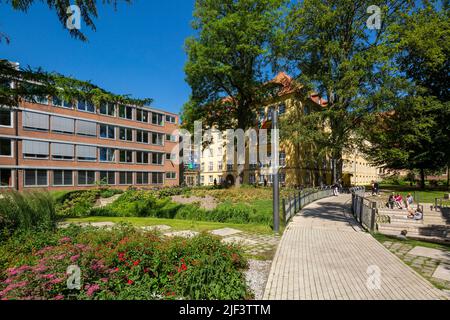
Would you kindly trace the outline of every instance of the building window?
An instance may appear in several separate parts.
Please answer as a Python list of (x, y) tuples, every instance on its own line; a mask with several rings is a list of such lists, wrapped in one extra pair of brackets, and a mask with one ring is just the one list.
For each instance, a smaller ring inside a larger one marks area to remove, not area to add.
[(115, 116), (115, 112), (116, 108), (114, 104), (112, 103), (108, 103), (104, 102), (100, 104), (99, 113), (104, 115)]
[(12, 141), (13, 140), (9, 139), (0, 138), (0, 156), (8, 156), (8, 157), (12, 156)]
[(46, 170), (25, 170), (24, 177), (24, 185), (27, 186), (47, 186), (48, 184), (47, 179), (48, 179)]
[(133, 141), (133, 130), (129, 128), (125, 128), (121, 127), (119, 129), (119, 139), (125, 141)]
[(22, 153), (24, 158), (45, 159), (47, 159), (49, 155), (49, 143), (47, 142), (24, 140), (22, 142)]
[(152, 156), (152, 164), (161, 165), (163, 164), (163, 158), (164, 154), (162, 153), (153, 153)]
[(93, 146), (76, 145), (76, 152), (77, 160), (80, 161), (96, 161), (97, 159), (97, 148)]
[(63, 104), (63, 100), (59, 97), (57, 96), (53, 96), (52, 99), (52, 105), (55, 106), (61, 106), (62, 108)]
[(12, 111), (4, 108), (0, 108), (0, 126), (11, 127), (12, 127)]
[(217, 156), (222, 156), (223, 154), (223, 152), (222, 147), (218, 147), (217, 150)]
[(122, 185), (129, 185), (133, 184), (133, 177), (132, 172), (119, 172), (119, 184)]
[(163, 145), (164, 134), (152, 132), (151, 134), (152, 136), (152, 144), (157, 145)]
[(146, 131), (141, 130), (137, 130), (136, 133), (136, 141), (142, 143), (147, 143), (147, 145), (149, 141), (148, 138), (148, 132)]
[(166, 172), (166, 179), (176, 179), (176, 172)]
[(209, 183), (213, 183), (213, 177), (211, 174), (209, 177)]
[(222, 161), (219, 161), (218, 164), (218, 169), (220, 172), (223, 168), (223, 164)]
[(127, 150), (120, 150), (119, 153), (120, 157), (119, 158), (119, 162), (124, 163), (132, 163), (133, 161), (133, 151)]
[(233, 164), (227, 164), (227, 171), (232, 171), (233, 169)]
[(115, 172), (111, 171), (100, 171), (100, 179), (101, 183), (111, 185), (115, 185)]
[(166, 118), (166, 122), (173, 123), (177, 122), (176, 121), (176, 118), (174, 116), (166, 115), (165, 120)]
[(149, 174), (146, 172), (136, 172), (136, 184), (140, 185), (145, 184), (149, 184)]
[(213, 171), (214, 169), (213, 162), (209, 162), (209, 169), (208, 167), (209, 171)]
[(255, 174), (250, 174), (249, 177), (249, 183), (251, 184), (255, 184), (256, 182), (256, 178)]
[(77, 108), (79, 111), (88, 112), (94, 113), (95, 112), (95, 108), (94, 104), (90, 101), (89, 100), (80, 99), (77, 103)]
[(0, 169), (0, 186), (3, 187), (12, 186), (12, 170), (10, 169)]
[(148, 164), (148, 158), (149, 154), (146, 152), (141, 151), (137, 151), (136, 154), (136, 163), (144, 164)]
[(163, 126), (162, 125), (164, 124), (163, 119), (163, 115), (158, 113), (152, 113), (152, 124), (157, 125)]
[(286, 174), (284, 173), (280, 173), (279, 175), (279, 179), (280, 183), (283, 183), (284, 185), (286, 178)]
[(74, 145), (69, 144), (53, 143), (51, 145), (51, 149), (52, 159), (57, 160), (73, 160), (74, 158)]
[(281, 115), (285, 113), (286, 112), (286, 108), (285, 104), (280, 104), (278, 108), (278, 114)]
[(33, 98), (34, 101), (39, 104), (48, 105), (48, 98), (49, 97), (45, 96), (34, 95)]
[(52, 132), (73, 134), (74, 132), (74, 125), (75, 121), (72, 119), (61, 117), (53, 116), (50, 118), (51, 126), (51, 130)]
[(94, 185), (95, 183), (95, 171), (78, 171), (78, 185)]
[(94, 122), (79, 120), (77, 120), (75, 126), (76, 126), (75, 130), (77, 135), (79, 135), (95, 137), (97, 136), (97, 124)]
[(160, 172), (152, 172), (152, 184), (163, 184), (164, 180), (164, 173)]
[(103, 138), (111, 139), (115, 139), (115, 126), (109, 125), (100, 124), (100, 137)]
[(73, 185), (73, 172), (68, 170), (54, 170), (53, 173), (53, 185), (56, 186), (68, 186)]
[(49, 129), (49, 116), (47, 115), (30, 112), (25, 111), (23, 112), (22, 113), (22, 124), (23, 128), (28, 129), (42, 131), (48, 131)]
[(115, 162), (115, 149), (109, 148), (99, 148), (100, 150), (99, 155), (100, 153), (100, 161), (105, 162)]
[(138, 121), (147, 123), (148, 121), (148, 111), (140, 109), (136, 109), (136, 120)]
[(133, 108), (129, 106), (119, 105), (119, 117), (122, 118), (130, 120), (133, 120)]
[(177, 138), (176, 140), (176, 135), (166, 134), (166, 141), (175, 142), (176, 142)]
[(204, 176), (202, 176), (204, 175), (200, 176), (200, 183), (203, 184), (204, 184)]

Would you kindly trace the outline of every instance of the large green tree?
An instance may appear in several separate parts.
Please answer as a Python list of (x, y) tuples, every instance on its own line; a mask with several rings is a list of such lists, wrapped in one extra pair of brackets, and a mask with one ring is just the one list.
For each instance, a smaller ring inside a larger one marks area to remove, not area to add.
[(376, 164), (397, 169), (419, 169), (421, 176), (421, 184), (424, 188), (426, 170), (438, 170), (450, 165), (450, 121), (449, 84), (450, 28), (450, 22), (447, 4), (431, 1), (427, 1), (421, 6), (401, 14), (401, 23), (391, 26), (389, 39), (397, 51), (394, 61), (398, 67), (399, 75), (407, 81), (403, 94), (395, 97), (390, 105), (392, 110), (381, 117), (375, 116), (368, 120), (364, 129), (369, 135), (370, 147), (366, 148), (366, 152)]
[(186, 40), (186, 49), (188, 60), (185, 66), (186, 79), (192, 90), (191, 100), (183, 107), (183, 122), (187, 127), (191, 126), (195, 120), (200, 119), (210, 126), (216, 126), (220, 129), (231, 128), (239, 128), (246, 129), (254, 124), (255, 111), (261, 106), (261, 101), (266, 98), (266, 92), (262, 88), (268, 78), (265, 72), (270, 64), (270, 44), (277, 32), (277, 25), (282, 14), (281, 10), (284, 0), (197, 0), (195, 5), (194, 18), (192, 25), (197, 35)]
[[(387, 26), (397, 23), (399, 12), (411, 6), (412, 1), (364, 0), (306, 0), (293, 4), (285, 21), (285, 33), (278, 38), (275, 47), (276, 56), (285, 62), (283, 68), (289, 67), (298, 77), (298, 81), (328, 100), (327, 106), (321, 114), (329, 129), (327, 137), (321, 147), (327, 149), (336, 163), (333, 176), (338, 179), (342, 172), (342, 154), (350, 145), (354, 130), (365, 116), (381, 108), (385, 98), (395, 94), (388, 85), (394, 75), (391, 68), (392, 49), (386, 40)], [(381, 17), (379, 28), (372, 29), (376, 20), (370, 19), (374, 12), (368, 13), (368, 8), (374, 5), (380, 9)]]

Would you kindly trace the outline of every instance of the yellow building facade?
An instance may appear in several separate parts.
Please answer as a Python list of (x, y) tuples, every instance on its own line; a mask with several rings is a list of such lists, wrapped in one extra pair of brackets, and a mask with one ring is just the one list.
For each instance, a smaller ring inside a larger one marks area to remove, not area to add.
[[(201, 153), (199, 163), (200, 165), (198, 183), (204, 185), (226, 184), (231, 185), (237, 183), (268, 185), (272, 184), (272, 176), (269, 165), (254, 164), (250, 166), (248, 140), (245, 149), (246, 164), (238, 167), (235, 154), (233, 164), (227, 164), (226, 147), (224, 143), (226, 139), (226, 133), (213, 129), (207, 136), (209, 143)], [(308, 187), (332, 184), (331, 160), (327, 157), (319, 155), (316, 151), (314, 146), (290, 142), (296, 139), (280, 140), (279, 153), (279, 162), (280, 166), (279, 177), (281, 185), (296, 187)], [(281, 89), (275, 97), (269, 100), (267, 104), (259, 110), (254, 128), (258, 133), (261, 128), (267, 128), (269, 133), (271, 126), (272, 110), (278, 110), (280, 123), (286, 117), (299, 120), (304, 114), (321, 110), (326, 107), (326, 102), (317, 95), (311, 95), (305, 100), (300, 87), (296, 87), (294, 80), (284, 73), (280, 73), (275, 77), (274, 82), (281, 85)], [(345, 185), (357, 185), (366, 184), (378, 179), (378, 169), (370, 166), (366, 160), (357, 152), (346, 152), (343, 156), (344, 163), (342, 179)], [(271, 154), (270, 136), (266, 145), (268, 154)], [(258, 148), (266, 142), (258, 140)]]

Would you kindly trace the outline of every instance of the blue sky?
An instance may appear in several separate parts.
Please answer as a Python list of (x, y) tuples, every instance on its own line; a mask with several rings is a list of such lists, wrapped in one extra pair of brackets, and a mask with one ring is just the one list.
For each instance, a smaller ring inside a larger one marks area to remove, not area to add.
[(183, 48), (185, 38), (195, 33), (190, 26), (194, 4), (194, 0), (173, 0), (167, 1), (145, 0), (136, 0), (132, 5), (119, 4), (116, 12), (112, 6), (99, 5), (99, 18), (95, 20), (97, 31), (92, 33), (83, 23), (81, 31), (88, 36), (90, 42), (84, 43), (71, 37), (67, 31), (60, 24), (55, 13), (38, 1), (25, 13), (12, 10), (6, 3), (0, 3), (0, 30), (11, 38), (11, 44), (0, 43), (0, 57), (19, 62), (22, 66), (41, 67), (47, 71), (54, 71), (83, 80), (89, 80), (107, 90), (120, 94), (129, 94), (138, 98), (149, 97), (154, 99), (153, 107), (177, 113), (189, 96), (191, 90), (185, 82), (183, 68), (186, 58)]

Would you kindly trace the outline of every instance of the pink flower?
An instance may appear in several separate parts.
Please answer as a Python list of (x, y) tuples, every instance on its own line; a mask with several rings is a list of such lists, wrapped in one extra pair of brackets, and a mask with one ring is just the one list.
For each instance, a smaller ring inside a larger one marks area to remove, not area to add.
[(53, 274), (46, 274), (42, 276), (43, 278), (47, 279), (51, 279), (55, 278), (55, 275)]
[(108, 278), (101, 278), (101, 281), (106, 283), (107, 281), (108, 283)]
[(100, 286), (97, 284), (93, 284), (95, 285), (92, 285), (88, 288), (87, 293), (88, 296), (92, 296), (95, 292), (96, 291), (100, 289)]
[(50, 283), (53, 284), (57, 284), (63, 282), (64, 279), (60, 278), (58, 278), (51, 280)]
[(35, 266), (33, 269), (33, 271), (38, 272), (43, 272), (48, 268), (44, 265), (37, 265), (39, 266)]
[(60, 243), (64, 243), (71, 242), (72, 241), (70, 237), (64, 237), (60, 239), (59, 241)]
[(70, 256), (70, 261), (73, 262), (77, 261), (79, 259), (80, 255), (78, 254), (76, 255), (75, 255), (71, 257)]
[(64, 296), (60, 294), (56, 296), (55, 295), (54, 300), (60, 300), (64, 299)]
[(58, 261), (64, 259), (66, 255), (64, 254), (59, 254), (61, 255), (54, 256), (54, 259)]

